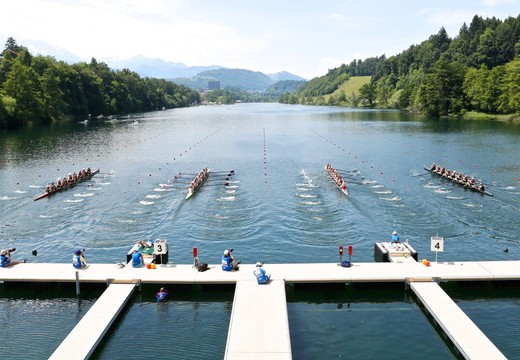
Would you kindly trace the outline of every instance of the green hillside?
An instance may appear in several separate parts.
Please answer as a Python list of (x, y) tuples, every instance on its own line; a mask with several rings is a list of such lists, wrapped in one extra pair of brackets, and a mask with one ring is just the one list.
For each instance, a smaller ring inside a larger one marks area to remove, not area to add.
[[(495, 18), (484, 18), (475, 14), (470, 24), (462, 24), (458, 35), (452, 39), (443, 28), (419, 44), (412, 45), (401, 53), (388, 58), (384, 55), (363, 60), (355, 60), (350, 63), (328, 71), (326, 75), (312, 79), (296, 93), (283, 95), (280, 101), (284, 103), (297, 104), (353, 106), (404, 109), (431, 116), (463, 115), (469, 112), (484, 113), (494, 115), (520, 115), (520, 40), (520, 15), (502, 20)], [(357, 76), (370, 76), (369, 80), (356, 87), (356, 81), (347, 81)]]
[(345, 95), (350, 95), (354, 94), (358, 97), (360, 88), (365, 84), (369, 84), (372, 76), (353, 76), (346, 81), (336, 90), (330, 95), (326, 95), (324, 96), (327, 101), (330, 96), (337, 97), (341, 95), (342, 91)]

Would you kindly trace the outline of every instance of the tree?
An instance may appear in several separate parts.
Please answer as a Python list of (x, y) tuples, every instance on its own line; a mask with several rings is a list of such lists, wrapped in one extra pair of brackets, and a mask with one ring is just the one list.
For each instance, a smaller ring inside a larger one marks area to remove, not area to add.
[(38, 80), (37, 75), (33, 69), (27, 66), (22, 63), (22, 57), (17, 57), (13, 62), (12, 68), (8, 75), (4, 85), (5, 94), (13, 98), (16, 102), (16, 107), (13, 115), (17, 120), (19, 125), (23, 125), (30, 121), (39, 121), (41, 118), (41, 102), (33, 88), (38, 88)]
[(376, 97), (376, 85), (375, 83), (371, 81), (371, 82), (364, 84), (360, 87), (359, 94), (359, 100), (366, 104), (370, 107), (373, 107), (375, 103)]

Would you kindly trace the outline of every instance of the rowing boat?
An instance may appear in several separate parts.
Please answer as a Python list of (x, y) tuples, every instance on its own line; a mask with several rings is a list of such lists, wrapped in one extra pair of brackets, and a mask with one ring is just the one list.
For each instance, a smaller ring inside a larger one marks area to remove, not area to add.
[[(330, 179), (337, 188), (344, 194), (348, 196), (349, 194), (345, 183), (342, 178), (339, 174), (336, 169), (334, 169), (330, 164), (326, 164), (328, 165), (325, 165), (325, 169)], [(332, 174), (336, 173), (336, 177)]]
[(89, 174), (71, 184), (68, 184), (59, 188), (51, 192), (47, 192), (47, 191), (40, 195), (34, 198), (34, 201), (36, 201), (49, 196), (56, 193), (73, 187), (77, 184), (84, 181), (89, 180), (96, 174), (99, 173), (100, 169), (97, 169)]
[(205, 181), (209, 175), (209, 171), (207, 167), (205, 167), (197, 174), (191, 183), (188, 192), (186, 196), (186, 200), (187, 200), (192, 196), (195, 194)]
[(474, 187), (466, 185), (460, 183), (454, 179), (451, 179), (440, 174), (423, 165), (423, 168), (432, 174), (436, 175), (442, 178), (450, 181), (464, 187), (464, 189), (470, 190), (479, 193), (489, 196), (493, 196), (492, 194), (485, 190), (478, 189), (477, 187)]

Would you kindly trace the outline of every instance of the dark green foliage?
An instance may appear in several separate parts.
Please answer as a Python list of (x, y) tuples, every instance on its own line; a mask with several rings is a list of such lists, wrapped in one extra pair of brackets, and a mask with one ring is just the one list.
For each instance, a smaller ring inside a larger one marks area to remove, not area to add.
[(9, 38), (0, 58), (0, 129), (15, 128), (30, 123), (49, 123), (62, 118), (66, 115), (78, 116), (140, 112), (189, 106), (200, 101), (199, 95), (196, 91), (163, 79), (141, 78), (138, 74), (128, 70), (114, 71), (104, 63), (99, 63), (93, 58), (90, 63), (80, 63), (69, 65), (50, 57), (39, 56), (33, 57), (26, 48), (16, 45), (14, 38)]

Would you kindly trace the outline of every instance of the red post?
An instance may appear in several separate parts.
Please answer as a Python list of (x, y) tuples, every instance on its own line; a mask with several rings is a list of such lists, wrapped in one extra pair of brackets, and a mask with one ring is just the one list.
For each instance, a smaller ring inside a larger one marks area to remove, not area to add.
[(193, 257), (197, 257), (198, 252), (196, 247), (194, 247), (193, 250)]
[(353, 252), (353, 247), (354, 246), (350, 245), (348, 247), (348, 255), (351, 256), (352, 256)]
[(342, 256), (343, 254), (343, 247), (341, 244), (339, 247), (339, 255)]

